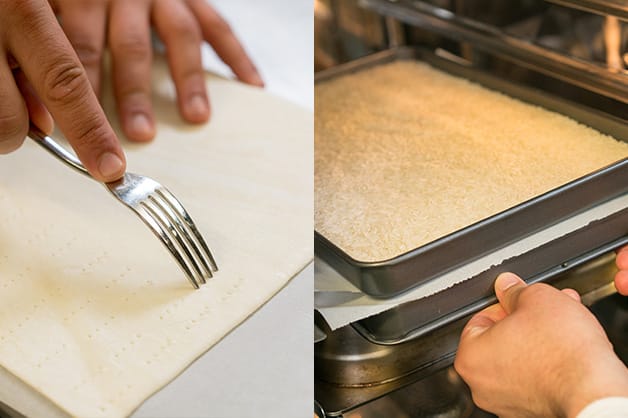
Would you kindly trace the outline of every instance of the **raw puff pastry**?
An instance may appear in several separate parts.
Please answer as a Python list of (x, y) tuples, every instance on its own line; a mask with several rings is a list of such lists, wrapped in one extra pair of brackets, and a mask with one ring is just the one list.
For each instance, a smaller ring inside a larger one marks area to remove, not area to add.
[[(2, 158), (0, 169), (0, 366), (0, 398), (9, 405), (17, 381), (25, 394), (29, 387), (38, 393), (29, 415), (54, 407), (48, 414), (88, 417), (125, 417), (269, 299), (312, 258), (312, 113), (237, 82), (207, 76), (212, 106), (212, 122), (201, 127), (182, 124), (175, 107), (174, 90), (163, 61), (157, 60), (155, 67), (155, 105), (158, 122), (158, 136), (151, 144), (125, 144), (129, 171), (147, 175), (167, 186), (183, 203), (196, 222), (216, 256), (221, 271), (200, 290), (195, 292), (166, 250), (137, 217), (110, 196), (102, 186), (73, 172), (28, 140), (20, 150)], [(115, 114), (110, 93), (104, 100), (109, 116)]]

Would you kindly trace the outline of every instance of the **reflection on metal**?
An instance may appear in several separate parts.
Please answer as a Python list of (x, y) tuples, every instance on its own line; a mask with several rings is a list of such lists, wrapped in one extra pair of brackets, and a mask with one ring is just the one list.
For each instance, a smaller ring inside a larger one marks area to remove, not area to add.
[(552, 76), (614, 99), (628, 104), (628, 78), (627, 74), (610, 72), (605, 68), (579, 58), (571, 57), (537, 45), (510, 35), (496, 27), (450, 13), (443, 14), (442, 9), (421, 1), (362, 0), (363, 4), (383, 15), (393, 17), (408, 24), (417, 26), (457, 41), (469, 42), (479, 49), (501, 56), (522, 66)]
[(568, 7), (586, 11), (602, 15), (609, 15), (617, 17), (628, 22), (628, 3), (624, 0), (547, 0), (547, 1)]
[[(328, 337), (324, 342), (315, 345), (315, 398), (325, 409), (327, 416), (360, 417), (365, 418), (383, 416), (470, 417), (492, 417), (474, 408), (466, 409), (468, 392), (451, 368), (458, 342), (459, 334), (468, 317), (416, 339), (392, 346), (379, 345), (367, 340), (350, 325), (331, 332), (327, 327), (321, 316), (316, 314), (317, 325), (327, 333)], [(552, 284), (559, 288), (569, 287), (578, 290), (586, 304), (592, 304), (591, 308), (605, 328), (618, 354), (624, 361), (628, 361), (628, 337), (623, 330), (628, 324), (628, 298), (616, 295), (612, 283), (616, 270), (613, 253), (609, 253), (558, 277)], [(384, 404), (389, 411), (399, 410), (410, 415), (379, 415)], [(410, 412), (420, 410), (424, 412), (416, 416)]]
[[(389, 43), (400, 43), (404, 42), (400, 25), (396, 32), (390, 27), (386, 27), (385, 19), (372, 11), (361, 7), (358, 0), (315, 0), (314, 7), (315, 45), (314, 57), (315, 71), (319, 71), (350, 60), (387, 48)], [(392, 40), (387, 39), (392, 36)]]
[(474, 406), (469, 392), (464, 383), (451, 367), (437, 372), (428, 379), (423, 380), (394, 392), (389, 395), (378, 399), (368, 404), (343, 414), (343, 418), (367, 418), (400, 417), (409, 418), (413, 417), (470, 418), (474, 411)]
[(314, 328), (314, 343), (318, 343), (326, 339), (328, 337), (327, 336), (319, 327), (315, 325)]
[(606, 54), (607, 65), (610, 70), (619, 71), (623, 70), (624, 67), (621, 55), (621, 28), (619, 20), (616, 17), (608, 16), (605, 18), (604, 31), (604, 39)]
[(399, 21), (395, 19), (390, 17), (385, 17), (385, 24), (387, 32), (388, 42), (388, 46), (392, 48), (401, 46), (405, 44), (405, 38), (402, 25)]

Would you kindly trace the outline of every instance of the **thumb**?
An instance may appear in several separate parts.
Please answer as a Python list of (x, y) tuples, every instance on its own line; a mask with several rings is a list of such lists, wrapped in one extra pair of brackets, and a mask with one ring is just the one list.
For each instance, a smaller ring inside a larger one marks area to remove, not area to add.
[(522, 290), (526, 288), (527, 284), (518, 276), (512, 273), (501, 273), (495, 281), (495, 292), (500, 304), (505, 311), (509, 314), (515, 310), (517, 306), (519, 296)]

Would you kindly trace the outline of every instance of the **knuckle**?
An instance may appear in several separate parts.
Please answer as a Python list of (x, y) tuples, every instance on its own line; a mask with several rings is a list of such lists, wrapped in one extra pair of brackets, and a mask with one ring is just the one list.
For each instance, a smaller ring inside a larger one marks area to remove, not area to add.
[(2, 1), (3, 10), (8, 12), (17, 14), (18, 16), (27, 17), (31, 16), (36, 13), (40, 8), (36, 1), (32, 1), (27, 0), (25, 1)]
[(109, 147), (109, 134), (104, 119), (96, 115), (95, 116), (83, 118), (75, 123), (72, 130), (74, 133), (72, 140), (72, 145), (77, 148), (87, 150), (103, 150)]
[(82, 64), (86, 67), (96, 66), (100, 66), (102, 58), (102, 49), (96, 45), (88, 42), (82, 41), (71, 42)]
[(536, 283), (527, 287), (521, 291), (521, 298), (531, 299), (535, 299), (545, 294), (550, 287), (550, 286), (544, 283)]
[(232, 33), (232, 30), (230, 25), (223, 17), (216, 13), (213, 13), (208, 20), (208, 24), (211, 26), (211, 30), (216, 33), (221, 33), (225, 34)]
[(102, 4), (102, 0), (81, 0), (77, 3), (79, 3), (84, 7), (87, 9), (97, 7), (95, 6), (99, 6)]
[(66, 59), (62, 60), (57, 60), (50, 65), (49, 71), (47, 71), (44, 81), (45, 96), (52, 104), (68, 105), (75, 102), (86, 95), (87, 77), (83, 68), (78, 63)]
[(465, 351), (460, 346), (456, 355), (454, 359), (454, 369), (458, 375), (466, 381), (467, 379), (469, 368), (470, 367), (468, 359), (465, 355)]
[(490, 407), (489, 403), (486, 401), (485, 397), (478, 395), (477, 392), (476, 392), (472, 390), (471, 396), (473, 401), (475, 405), (481, 409), (486, 410)]
[(148, 59), (150, 55), (150, 45), (149, 40), (138, 34), (127, 34), (127, 36), (120, 38), (117, 42), (117, 49), (119, 53), (130, 56), (137, 60), (141, 60)]
[(536, 283), (526, 287), (519, 292), (518, 297), (519, 303), (528, 304), (535, 304), (542, 300), (547, 299), (548, 295), (548, 290), (553, 289), (550, 285), (543, 283)]
[[(42, 13), (42, 7), (46, 4), (43, 2), (28, 0), (22, 1), (2, 1), (1, 6), (2, 14), (12, 17), (11, 21), (14, 25), (11, 26), (21, 26), (23, 30), (28, 32), (49, 24), (46, 20)], [(11, 30), (10, 27), (7, 29)], [(4, 30), (1, 26), (0, 28)]]
[(453, 365), (456, 372), (464, 379), (465, 369), (464, 361), (462, 360), (460, 355), (460, 351), (459, 351), (454, 360), (454, 364)]
[(200, 42), (201, 38), (201, 32), (197, 23), (191, 19), (180, 18), (172, 21), (170, 29), (174, 35), (188, 42)]
[(5, 153), (17, 149), (23, 141), (28, 131), (28, 119), (24, 114), (18, 113), (11, 113), (4, 115), (0, 114), (0, 151)]

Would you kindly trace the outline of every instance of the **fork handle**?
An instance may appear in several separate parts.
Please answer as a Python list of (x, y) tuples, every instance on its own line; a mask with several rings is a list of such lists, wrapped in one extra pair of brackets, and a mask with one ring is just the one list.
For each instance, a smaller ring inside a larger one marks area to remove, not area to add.
[(93, 179), (85, 167), (75, 155), (64, 148), (49, 136), (45, 134), (35, 126), (31, 124), (29, 129), (28, 136), (62, 162), (79, 172)]

